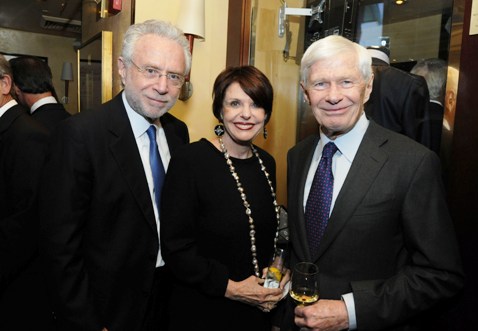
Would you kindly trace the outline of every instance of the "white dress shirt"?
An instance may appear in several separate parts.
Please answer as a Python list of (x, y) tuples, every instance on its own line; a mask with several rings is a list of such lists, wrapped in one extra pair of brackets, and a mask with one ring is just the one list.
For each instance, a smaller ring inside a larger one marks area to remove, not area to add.
[(0, 108), (0, 117), (2, 117), (5, 112), (12, 107), (18, 104), (17, 103), (15, 100), (10, 100), (10, 101), (6, 103), (1, 107)]
[[(150, 141), (146, 132), (152, 124), (142, 116), (132, 109), (130, 105), (129, 106), (123, 91), (122, 97), (133, 132), (136, 141), (143, 165), (149, 188), (151, 199), (153, 204), (158, 236), (158, 242), (160, 239), (160, 223), (158, 210), (159, 206), (156, 205), (154, 194), (154, 189), (153, 178), (149, 160), (149, 153)], [(167, 171), (171, 156), (164, 131), (160, 123), (158, 127), (156, 124), (156, 138), (159, 151), (165, 171)], [(165, 263), (162, 257), (160, 247), (159, 245), (156, 267), (163, 266)]]
[(58, 103), (56, 99), (52, 96), (47, 96), (37, 101), (31, 106), (30, 113), (33, 114), (35, 110), (42, 106), (46, 104), (54, 104)]

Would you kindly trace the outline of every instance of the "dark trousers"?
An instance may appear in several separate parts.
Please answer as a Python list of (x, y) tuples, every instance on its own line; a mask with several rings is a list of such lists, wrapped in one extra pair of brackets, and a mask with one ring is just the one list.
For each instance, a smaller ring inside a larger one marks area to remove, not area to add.
[(169, 299), (171, 287), (171, 275), (169, 269), (165, 266), (156, 269), (153, 283), (152, 292), (149, 299), (144, 321), (141, 331), (158, 331), (167, 330), (168, 324), (167, 309), (167, 302)]

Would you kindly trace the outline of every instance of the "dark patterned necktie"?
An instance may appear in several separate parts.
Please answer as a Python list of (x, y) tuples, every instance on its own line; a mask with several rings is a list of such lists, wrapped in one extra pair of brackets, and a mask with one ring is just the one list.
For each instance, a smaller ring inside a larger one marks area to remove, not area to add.
[(165, 172), (164, 168), (159, 152), (156, 139), (156, 126), (152, 125), (147, 129), (147, 134), (150, 140), (150, 150), (149, 155), (152, 174), (154, 186), (154, 193), (157, 209), (158, 207), (158, 214), (160, 209), (161, 193), (162, 187), (164, 182)]
[(333, 186), (334, 180), (332, 172), (332, 160), (333, 156), (337, 150), (336, 146), (333, 142), (329, 142), (324, 146), (321, 159), (315, 174), (306, 204), (305, 213), (305, 217), (307, 236), (310, 252), (313, 258), (316, 256), (320, 242), (324, 234), (328, 222), (333, 192)]

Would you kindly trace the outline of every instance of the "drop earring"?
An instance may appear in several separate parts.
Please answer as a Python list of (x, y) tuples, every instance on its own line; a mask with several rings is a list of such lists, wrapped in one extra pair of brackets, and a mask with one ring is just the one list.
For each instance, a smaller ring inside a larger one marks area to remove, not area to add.
[(268, 135), (268, 133), (266, 128), (264, 125), (263, 131), (263, 135), (264, 139), (267, 139)]
[(221, 123), (217, 124), (214, 128), (214, 131), (216, 135), (216, 136), (220, 137), (223, 136), (224, 132), (225, 132), (224, 129), (224, 125)]

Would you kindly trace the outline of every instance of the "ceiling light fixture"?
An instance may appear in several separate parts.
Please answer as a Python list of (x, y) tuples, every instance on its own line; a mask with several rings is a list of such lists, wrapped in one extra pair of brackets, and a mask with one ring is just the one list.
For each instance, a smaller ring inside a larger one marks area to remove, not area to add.
[(395, 0), (395, 4), (400, 5), (401, 5), (407, 2), (407, 0)]

